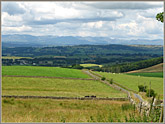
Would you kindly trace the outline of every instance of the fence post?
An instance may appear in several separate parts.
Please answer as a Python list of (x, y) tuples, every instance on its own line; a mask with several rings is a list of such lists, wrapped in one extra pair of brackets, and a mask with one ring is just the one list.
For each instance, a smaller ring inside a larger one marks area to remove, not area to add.
[(161, 112), (159, 122), (163, 122), (163, 117), (164, 113), (163, 112), (163, 108), (164, 106), (162, 104), (161, 108)]
[(142, 104), (142, 102), (140, 102), (140, 109), (139, 113), (141, 114)]
[(153, 97), (150, 105), (149, 116), (151, 113), (154, 100), (155, 97)]

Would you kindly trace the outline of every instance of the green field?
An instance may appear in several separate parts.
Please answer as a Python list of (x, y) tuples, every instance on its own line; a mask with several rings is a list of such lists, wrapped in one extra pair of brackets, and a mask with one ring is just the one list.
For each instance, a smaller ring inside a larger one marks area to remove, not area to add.
[(40, 76), (57, 77), (62, 77), (79, 78), (90, 78), (89, 76), (85, 74), (80, 70), (75, 69), (71, 69), (56, 67), (48, 67), (26, 66), (2, 66), (2, 75), (11, 75), (28, 76)]
[(147, 77), (139, 76), (135, 76), (124, 74), (115, 74), (111, 73), (99, 72), (94, 72), (101, 75), (107, 78), (108, 79), (114, 78), (113, 79), (113, 80), (123, 86), (133, 90), (136, 91), (138, 91), (138, 85), (142, 84), (143, 86), (144, 84), (145, 83), (148, 87), (149, 89), (149, 84), (151, 81), (151, 88), (155, 90), (156, 93), (161, 96), (162, 99), (163, 97), (163, 78), (153, 77)]
[(129, 75), (139, 76), (152, 77), (158, 77), (163, 78), (163, 72), (147, 72), (143, 73), (126, 73)]
[(102, 65), (94, 64), (80, 64), (81, 66), (86, 67), (90, 67), (97, 66), (102, 67)]
[(108, 86), (98, 81), (90, 80), (80, 80), (62, 79), (42, 78), (35, 78), (15, 77), (2, 77), (2, 94), (5, 95), (25, 95), (50, 96), (77, 97), (83, 97), (87, 95), (94, 95), (97, 97), (126, 97), (126, 94), (123, 94), (123, 93)]
[(121, 122), (125, 122), (125, 116), (129, 116), (129, 113), (134, 113), (134, 109), (133, 108), (128, 101), (119, 101), (99, 100), (63, 100), (43, 99), (20, 99), (2, 98), (2, 122), (54, 122), (117, 122), (120, 120)]

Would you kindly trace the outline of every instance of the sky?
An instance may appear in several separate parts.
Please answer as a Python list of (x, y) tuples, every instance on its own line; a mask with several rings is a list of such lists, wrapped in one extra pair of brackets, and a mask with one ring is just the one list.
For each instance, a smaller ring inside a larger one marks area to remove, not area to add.
[(107, 37), (117, 39), (115, 38), (122, 39), (151, 39), (149, 40), (158, 39), (163, 39), (163, 24), (155, 18), (157, 13), (163, 12), (163, 2), (119, 2), (104, 1), (100, 2), (2, 2), (2, 9), (1, 16), (2, 22), (1, 26), (3, 35), (10, 34), (27, 34), (37, 36), (51, 35), (56, 36), (78, 36), (85, 37), (89, 36), (94, 37)]

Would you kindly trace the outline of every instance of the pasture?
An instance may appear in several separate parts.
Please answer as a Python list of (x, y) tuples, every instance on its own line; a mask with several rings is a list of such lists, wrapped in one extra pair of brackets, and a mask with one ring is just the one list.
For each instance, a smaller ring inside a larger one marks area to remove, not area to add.
[[(112, 101), (104, 100), (106, 101), (98, 100), (63, 100), (43, 99), (20, 99), (2, 98), (2, 122), (54, 122), (119, 122), (117, 121), (125, 122), (125, 116), (129, 117), (129, 113), (134, 113), (134, 108), (130, 104), (128, 101)], [(137, 115), (137, 113), (134, 114)]]
[(163, 78), (163, 72), (146, 72), (142, 73), (127, 73), (127, 75), (139, 76), (150, 77), (158, 77)]
[(2, 77), (2, 94), (5, 95), (25, 95), (44, 96), (50, 96), (69, 97), (83, 97), (89, 95), (94, 95), (97, 97), (126, 97), (126, 94), (123, 94), (123, 93), (108, 86), (98, 81), (92, 80), (81, 80), (65, 79), (61, 79), (43, 78), (39, 78), (19, 77)]
[(149, 89), (149, 84), (151, 81), (151, 88), (155, 90), (156, 93), (161, 96), (162, 99), (163, 97), (163, 78), (154, 77), (150, 77), (136, 76), (124, 74), (117, 74), (102, 72), (94, 72), (96, 73), (103, 76), (103, 77), (107, 77), (105, 78), (110, 80), (112, 78), (114, 81), (123, 86), (133, 90), (136, 91), (138, 91), (138, 85), (143, 85), (145, 84)]
[(62, 77), (79, 78), (90, 78), (89, 76), (85, 74), (80, 70), (76, 69), (72, 69), (56, 67), (48, 67), (32, 66), (2, 66), (2, 75), (8, 75), (25, 76), (39, 76), (56, 77)]

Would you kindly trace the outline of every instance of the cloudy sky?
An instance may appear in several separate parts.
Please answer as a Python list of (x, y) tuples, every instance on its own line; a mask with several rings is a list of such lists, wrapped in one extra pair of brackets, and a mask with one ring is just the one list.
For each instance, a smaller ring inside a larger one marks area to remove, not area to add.
[(28, 34), (38, 36), (44, 35), (65, 36), (93, 36), (91, 37), (100, 36), (113, 38), (130, 39), (163, 39), (163, 24), (155, 19), (156, 14), (163, 11), (163, 2), (107, 2), (102, 2), (2, 2), (2, 34)]

